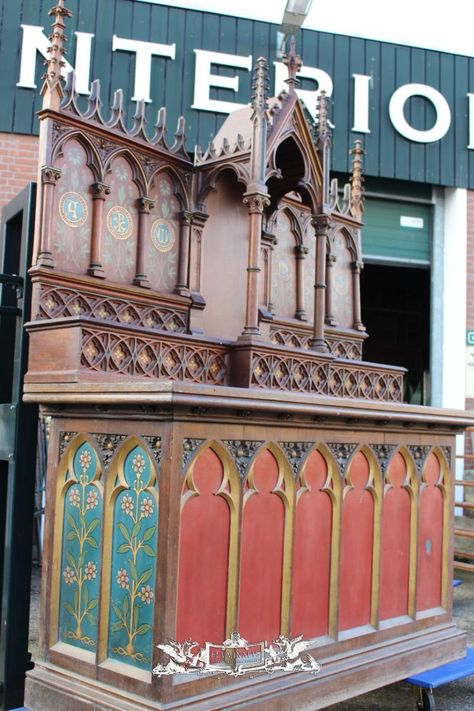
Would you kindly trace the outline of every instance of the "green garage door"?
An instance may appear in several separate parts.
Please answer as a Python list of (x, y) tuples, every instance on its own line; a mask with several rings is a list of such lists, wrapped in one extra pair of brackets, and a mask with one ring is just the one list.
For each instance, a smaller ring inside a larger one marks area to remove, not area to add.
[(366, 198), (363, 220), (365, 225), (362, 231), (362, 248), (364, 260), (381, 262), (410, 264), (422, 266), (430, 264), (430, 220), (431, 206), (427, 204), (372, 198)]

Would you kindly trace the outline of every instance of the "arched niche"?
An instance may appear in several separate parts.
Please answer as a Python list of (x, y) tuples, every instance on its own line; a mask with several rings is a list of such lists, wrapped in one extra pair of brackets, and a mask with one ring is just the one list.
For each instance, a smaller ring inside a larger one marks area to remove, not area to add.
[(272, 257), (271, 301), (274, 313), (279, 318), (295, 318), (297, 310), (297, 284), (298, 278), (296, 262), (298, 246), (302, 246), (297, 219), (283, 204), (274, 216), (272, 230), (276, 239)]
[(235, 630), (238, 507), (239, 501), (239, 479), (228, 453), (217, 443), (210, 443), (199, 451), (188, 468), (182, 490), (180, 519), (176, 639), (182, 642), (190, 638), (202, 645), (206, 642), (221, 643)]
[(176, 177), (165, 170), (155, 174), (149, 196), (154, 204), (149, 217), (148, 235), (146, 235), (145, 258), (146, 269), (149, 283), (154, 290), (165, 293), (172, 293), (177, 283), (180, 237), (180, 213), (185, 204), (184, 195), (181, 200), (177, 196)]
[(376, 624), (376, 582), (379, 570), (378, 542), (380, 518), (380, 501), (381, 479), (374, 455), (367, 447), (363, 447), (352, 456), (344, 481), (341, 523), (341, 540), (339, 590), (339, 630), (344, 631)]
[(90, 261), (90, 249), (93, 207), (92, 202), (92, 187), (97, 179), (88, 164), (88, 156), (82, 139), (72, 138), (63, 143), (55, 162), (55, 168), (61, 170), (61, 177), (58, 181), (54, 193), (51, 243), (54, 262), (57, 269), (78, 274), (86, 274)]
[(413, 614), (414, 565), (416, 554), (416, 517), (417, 483), (414, 464), (409, 454), (404, 448), (395, 452), (390, 461), (385, 479), (382, 526), (381, 547), (380, 608), (380, 619), (383, 620)]
[(331, 587), (334, 582), (338, 543), (338, 515), (340, 503), (340, 478), (331, 455), (316, 448), (307, 457), (297, 482), (293, 560), (292, 598), (291, 603), (292, 614), (291, 631), (292, 636), (302, 635), (306, 638), (314, 638), (334, 633), (333, 623), (335, 594), (331, 594)]
[(352, 263), (356, 260), (350, 235), (343, 229), (338, 229), (335, 233), (330, 241), (330, 247), (329, 258), (334, 258), (332, 269), (331, 282), (328, 286), (331, 291), (330, 297), (332, 308), (332, 312), (336, 325), (342, 328), (352, 328), (354, 323), (353, 280), (353, 272)]
[(137, 183), (136, 170), (134, 163), (127, 153), (119, 153), (111, 160), (106, 177), (110, 190), (104, 205), (102, 232), (103, 236), (102, 245), (102, 261), (104, 272), (107, 278), (113, 281), (130, 285), (134, 280), (136, 269), (138, 229), (138, 218), (137, 201), (142, 192)]
[(51, 598), (51, 644), (60, 641), (91, 654), (91, 662), (95, 657), (98, 647), (99, 584), (102, 564), (101, 557), (103, 499), (102, 467), (99, 455), (91, 438), (87, 435), (78, 435), (71, 443), (61, 458), (58, 469), (55, 516), (54, 547), (53, 559), (58, 563), (54, 566)]
[(443, 578), (443, 570), (446, 570), (447, 545), (448, 499), (446, 487), (447, 477), (447, 466), (442, 453), (434, 449), (426, 458), (422, 473), (419, 498), (419, 518), (416, 611), (420, 612), (446, 605), (446, 582)]
[(293, 512), (294, 482), (285, 458), (276, 446), (270, 445), (264, 447), (256, 456), (244, 483), (241, 536), (238, 630), (243, 637), (252, 641), (271, 640), (289, 631), (289, 604), (291, 573), (291, 547)]
[(107, 657), (139, 669), (151, 671), (153, 651), (153, 623), (156, 598), (156, 568), (158, 537), (158, 486), (157, 473), (154, 462), (145, 444), (138, 437), (130, 437), (122, 445), (109, 466), (106, 494), (106, 508), (104, 524), (104, 569), (101, 600), (101, 661)]
[[(235, 173), (229, 170), (224, 170), (216, 181), (214, 190), (209, 193), (206, 200), (206, 210), (209, 216), (203, 228), (193, 230), (194, 251), (202, 250), (202, 278), (196, 279), (196, 274), (191, 274), (191, 289), (200, 282), (206, 306), (203, 312), (204, 332), (209, 335), (233, 340), (239, 336), (245, 322), (246, 292), (246, 284), (248, 260), (248, 243), (249, 221), (248, 211), (242, 201), (244, 188), (237, 180)], [(198, 259), (194, 259), (192, 267), (192, 272), (200, 268)]]

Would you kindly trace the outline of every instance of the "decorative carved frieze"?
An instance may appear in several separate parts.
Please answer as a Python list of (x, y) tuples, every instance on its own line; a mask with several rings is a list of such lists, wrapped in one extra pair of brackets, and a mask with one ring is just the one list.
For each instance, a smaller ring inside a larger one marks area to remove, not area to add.
[(338, 397), (397, 402), (401, 402), (403, 378), (402, 373), (388, 372), (365, 368), (361, 362), (353, 365), (321, 361), (306, 355), (299, 357), (295, 354), (284, 355), (280, 353), (271, 353), (254, 350), (252, 354), (251, 375), (251, 387), (276, 389), (295, 392), (310, 392)]
[[(270, 332), (271, 342), (276, 345), (281, 345), (292, 348), (302, 348), (306, 350), (310, 348), (309, 342), (311, 338), (311, 332), (309, 328), (307, 333), (287, 328), (271, 327)], [(352, 360), (362, 360), (362, 343), (346, 339), (342, 339), (332, 336), (326, 335), (326, 341), (332, 354), (337, 357)]]
[(187, 438), (183, 440), (183, 443), (182, 468), (185, 469), (185, 468), (192, 457), (197, 448), (206, 440), (202, 439), (195, 439)]
[(148, 377), (220, 385), (226, 384), (228, 373), (225, 349), (197, 345), (187, 342), (148, 338), (110, 331), (103, 331), (84, 329), (82, 333), (81, 366), (101, 372), (120, 373), (132, 376)]
[(243, 480), (247, 474), (249, 467), (256, 452), (263, 443), (263, 441), (231, 440), (224, 440), (224, 442), (230, 451), (238, 470), (241, 480)]
[(372, 444), (371, 447), (377, 459), (382, 475), (385, 475), (390, 461), (393, 454), (396, 448), (396, 445), (390, 444)]
[(298, 476), (301, 466), (309, 449), (313, 446), (313, 442), (278, 442), (285, 452), (292, 469), (295, 476)]
[(122, 299), (91, 294), (73, 289), (62, 287), (50, 287), (41, 285), (39, 306), (35, 319), (46, 319), (76, 316), (83, 316), (105, 322), (140, 327), (153, 330), (180, 333), (185, 332), (187, 327), (187, 312), (158, 305), (153, 306), (128, 299)]
[[(120, 445), (126, 440), (129, 435), (125, 434), (94, 433), (89, 435), (92, 440), (96, 443), (101, 453), (104, 467), (106, 469)], [(153, 456), (158, 467), (160, 466), (161, 458), (161, 437), (157, 436), (150, 436), (146, 435), (141, 437), (147, 444)], [(62, 457), (67, 447), (73, 439), (77, 436), (78, 432), (61, 431), (59, 442), (59, 456)]]
[(340, 471), (342, 475), (344, 475), (348, 462), (352, 454), (358, 445), (355, 443), (333, 443), (327, 442), (326, 444), (334, 456)]

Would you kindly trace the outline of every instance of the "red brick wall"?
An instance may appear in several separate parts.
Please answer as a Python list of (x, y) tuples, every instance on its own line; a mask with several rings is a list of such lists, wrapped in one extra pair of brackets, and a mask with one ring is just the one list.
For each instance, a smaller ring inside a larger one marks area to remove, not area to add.
[(38, 137), (28, 135), (0, 133), (0, 210), (13, 198), (31, 181), (37, 179), (38, 143)]

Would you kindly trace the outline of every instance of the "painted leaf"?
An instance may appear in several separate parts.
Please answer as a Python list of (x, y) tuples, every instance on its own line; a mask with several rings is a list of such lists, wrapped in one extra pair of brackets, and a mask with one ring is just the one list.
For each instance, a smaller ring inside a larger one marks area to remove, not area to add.
[(125, 553), (130, 550), (130, 545), (127, 543), (123, 543), (117, 548), (117, 552), (122, 554)]
[(145, 634), (149, 631), (151, 630), (151, 625), (147, 623), (144, 623), (137, 628), (136, 633), (137, 635), (141, 635)]
[(141, 585), (145, 584), (151, 577), (153, 572), (153, 568), (150, 568), (145, 571), (144, 572), (141, 576), (138, 584)]
[(145, 554), (151, 557), (153, 557), (155, 556), (155, 552), (153, 548), (150, 545), (146, 544), (142, 548)]
[(136, 537), (139, 533), (141, 529), (143, 520), (141, 518), (134, 526), (132, 530), (131, 536), (132, 538)]
[(156, 526), (154, 525), (150, 527), (144, 532), (142, 540), (145, 542), (151, 539), (153, 536), (156, 530)]
[(121, 521), (119, 524), (118, 522), (118, 527), (124, 538), (128, 541), (130, 541), (129, 533), (127, 527)]

